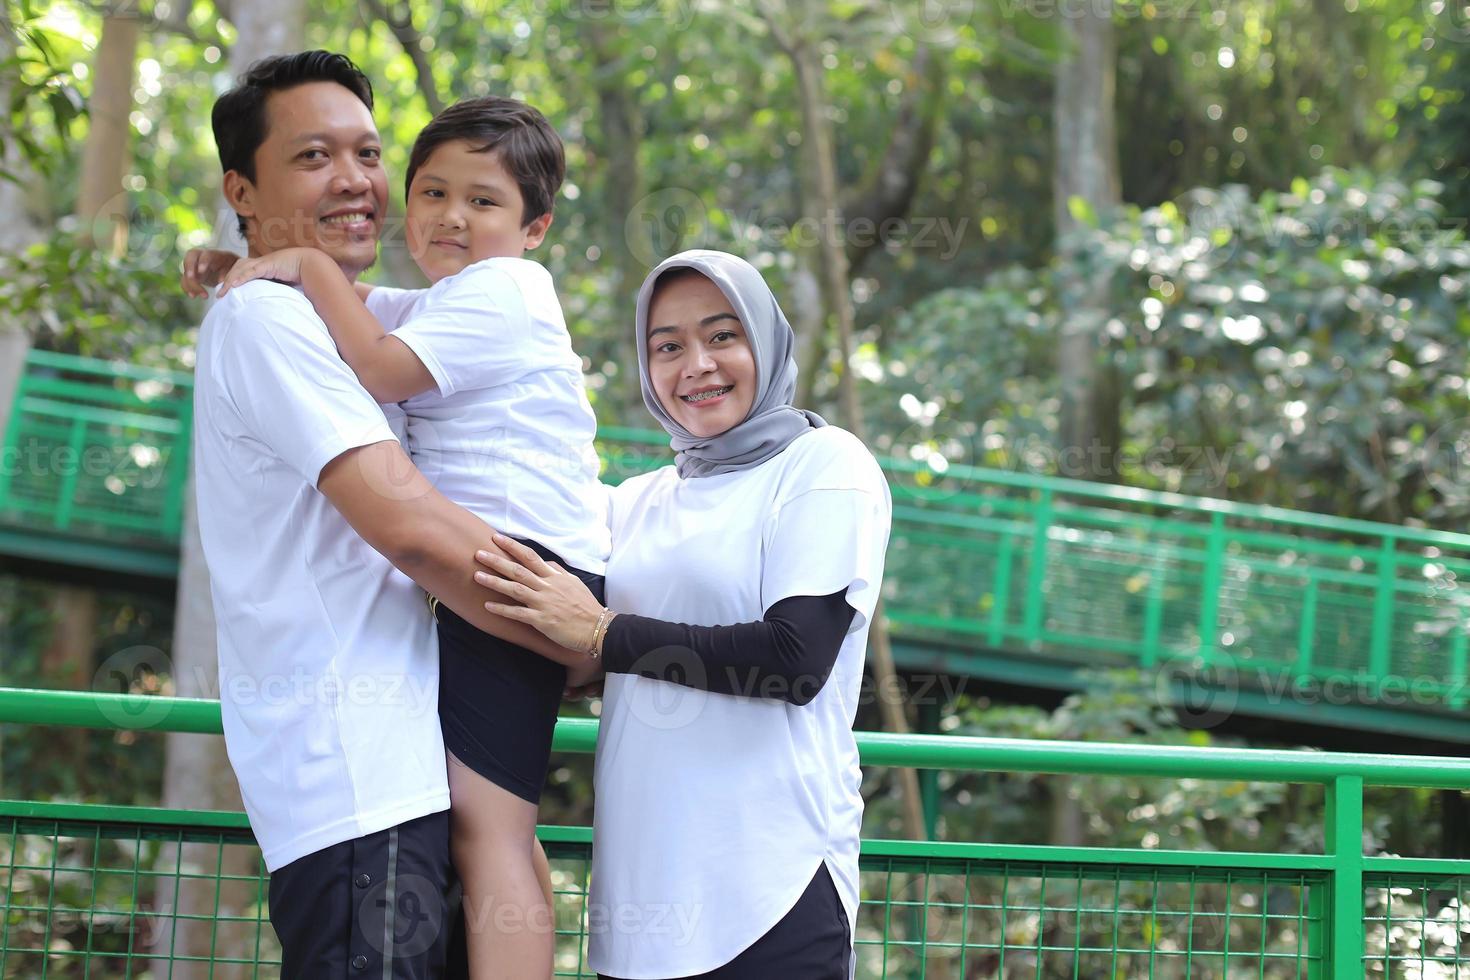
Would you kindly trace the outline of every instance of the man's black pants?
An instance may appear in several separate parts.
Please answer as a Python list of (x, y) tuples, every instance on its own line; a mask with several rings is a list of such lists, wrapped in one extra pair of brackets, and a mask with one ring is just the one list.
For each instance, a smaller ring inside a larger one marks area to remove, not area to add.
[(414, 819), (384, 831), (336, 844), (305, 856), (271, 873), (269, 888), (270, 918), (282, 945), (282, 980), (352, 980), (359, 977), (375, 980), (459, 980), (467, 975), (457, 879), (450, 861), (448, 811)]

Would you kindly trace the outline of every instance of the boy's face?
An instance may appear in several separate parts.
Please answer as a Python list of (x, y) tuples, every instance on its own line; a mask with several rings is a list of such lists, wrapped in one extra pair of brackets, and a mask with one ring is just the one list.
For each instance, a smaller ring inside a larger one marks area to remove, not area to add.
[(269, 94), (265, 106), (267, 136), (255, 153), (256, 180), (250, 181), (234, 170), (225, 175), (225, 195), (236, 211), (249, 219), (251, 255), (261, 255), (289, 247), (314, 247), (329, 254), (350, 278), (373, 265), (387, 201), (387, 179), (381, 163), (381, 143), (369, 109), (348, 89), (333, 82), (309, 82)]
[(437, 146), (414, 175), (406, 205), (408, 243), (412, 255), (422, 271), (433, 282), (457, 273), (471, 264), (492, 257), (521, 257), (524, 251), (539, 246), (553, 218), (549, 213), (522, 227), (524, 204), (517, 182), (505, 171), (497, 152), (475, 152), (470, 142), (456, 140)]

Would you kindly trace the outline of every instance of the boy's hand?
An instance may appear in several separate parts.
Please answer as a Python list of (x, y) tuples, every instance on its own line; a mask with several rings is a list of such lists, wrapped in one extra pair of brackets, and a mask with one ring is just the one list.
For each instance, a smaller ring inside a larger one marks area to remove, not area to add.
[(232, 252), (218, 249), (189, 249), (182, 265), (181, 286), (186, 295), (197, 298), (208, 298), (208, 289), (220, 284), (228, 272), (239, 262), (241, 257)]
[(267, 279), (293, 285), (301, 283), (303, 262), (310, 261), (310, 257), (320, 253), (308, 248), (287, 248), (259, 257), (241, 259), (224, 278), (216, 298), (223, 297), (229, 290), (256, 279)]

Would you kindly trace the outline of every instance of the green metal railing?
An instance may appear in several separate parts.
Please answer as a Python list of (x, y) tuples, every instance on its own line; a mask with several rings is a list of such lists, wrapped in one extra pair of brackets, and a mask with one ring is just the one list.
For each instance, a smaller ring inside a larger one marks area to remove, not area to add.
[[(1470, 919), (1461, 911), (1470, 888), (1470, 861), (1363, 855), (1363, 795), (1366, 785), (1470, 790), (1470, 761), (1440, 758), (1192, 748), (859, 733), (864, 765), (1022, 773), (1131, 776), (1322, 785), (1326, 791), (1325, 851), (1319, 854), (1187, 852), (1164, 850), (868, 840), (863, 845), (857, 948), (860, 978), (1270, 978), (1457, 977), (1470, 974)], [(276, 977), (279, 952), (265, 914), (265, 874), (242, 814), (5, 801), (0, 802), (0, 846), (6, 877), (0, 944), (0, 977)], [(0, 689), (0, 722), (203, 733), (220, 731), (219, 705), (211, 701)], [(590, 834), (587, 828), (542, 827), (556, 883), (557, 976), (585, 977)], [(596, 721), (563, 718), (555, 736), (558, 752), (590, 753), (595, 745)]]
[[(1120, 666), (1147, 670), (1182, 662), (1197, 664), (1240, 687), (1275, 690), (1274, 702), (1291, 702), (1287, 689), (1335, 684), (1341, 695), (1318, 701), (1407, 705), (1429, 725), (1438, 714), (1463, 737), (1470, 668), (1470, 565), (1470, 535), (1403, 527), (1000, 470), (885, 460), (896, 503), (887, 572), (888, 612), (901, 643), (899, 660), (921, 646), (954, 652), (923, 662), (929, 667), (1006, 679), (1030, 677), (1054, 666)], [(122, 565), (153, 547), (176, 546), (186, 473), (190, 405), (188, 376), (32, 351), (5, 439), (0, 477), (0, 532), (22, 525), (27, 535), (79, 536), (127, 542), (111, 560)], [(609, 482), (668, 462), (667, 438), (647, 431), (604, 427), (599, 442)], [(94, 469), (61, 466), (79, 451), (94, 454)], [(1000, 652), (1001, 665), (987, 673), (978, 665), (986, 652)]]

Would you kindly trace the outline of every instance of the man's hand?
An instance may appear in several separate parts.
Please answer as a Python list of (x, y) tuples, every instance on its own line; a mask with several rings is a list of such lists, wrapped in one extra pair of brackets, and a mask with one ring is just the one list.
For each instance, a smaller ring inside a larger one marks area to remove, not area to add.
[(198, 298), (209, 298), (209, 289), (220, 284), (228, 272), (241, 260), (240, 256), (232, 252), (218, 249), (190, 249), (184, 259), (181, 276), (181, 287), (187, 296)]
[(252, 280), (267, 279), (291, 285), (301, 284), (302, 278), (302, 267), (304, 263), (314, 261), (318, 255), (325, 259), (325, 254), (309, 248), (287, 248), (259, 257), (242, 259), (225, 275), (216, 298), (223, 297), (228, 291)]

